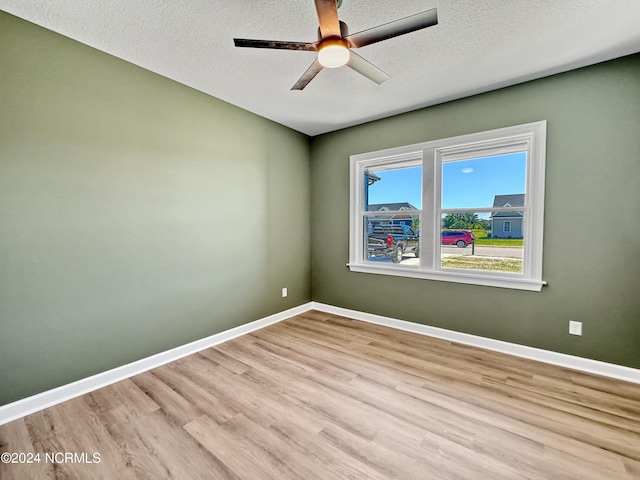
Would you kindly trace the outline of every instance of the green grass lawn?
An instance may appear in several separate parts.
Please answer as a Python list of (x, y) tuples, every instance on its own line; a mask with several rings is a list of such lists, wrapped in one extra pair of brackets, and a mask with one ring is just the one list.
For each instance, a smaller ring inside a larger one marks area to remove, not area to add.
[(472, 231), (476, 238), (475, 244), (485, 246), (496, 246), (507, 247), (511, 246), (516, 247), (523, 247), (523, 239), (519, 239), (487, 238), (488, 231), (484, 230), (472, 230)]
[(442, 258), (442, 267), (448, 268), (467, 269), (493, 271), (520, 273), (522, 272), (522, 259), (511, 259), (493, 258), (469, 256), (452, 256), (450, 257)]

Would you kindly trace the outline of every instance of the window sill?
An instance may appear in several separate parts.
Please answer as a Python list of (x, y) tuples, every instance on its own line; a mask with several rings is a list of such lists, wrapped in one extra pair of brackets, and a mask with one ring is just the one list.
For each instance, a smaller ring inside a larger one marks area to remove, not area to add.
[(472, 274), (458, 271), (445, 271), (429, 272), (413, 267), (403, 267), (388, 265), (380, 265), (346, 264), (352, 272), (387, 275), (459, 283), (531, 291), (540, 291), (547, 282), (537, 280), (525, 279), (521, 277), (493, 276), (495, 275)]

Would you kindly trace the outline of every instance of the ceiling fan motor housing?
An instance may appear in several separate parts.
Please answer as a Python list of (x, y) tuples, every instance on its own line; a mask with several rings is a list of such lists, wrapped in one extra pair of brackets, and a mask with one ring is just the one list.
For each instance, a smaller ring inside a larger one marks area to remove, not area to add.
[[(348, 28), (347, 24), (342, 21), (339, 21), (340, 33), (340, 37), (343, 38), (347, 36), (348, 36)], [(318, 41), (322, 41), (323, 39), (322, 37), (320, 28), (318, 28)]]

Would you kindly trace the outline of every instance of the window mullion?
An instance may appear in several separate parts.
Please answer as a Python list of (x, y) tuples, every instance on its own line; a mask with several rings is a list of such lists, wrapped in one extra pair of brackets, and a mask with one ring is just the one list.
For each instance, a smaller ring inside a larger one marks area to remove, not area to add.
[(422, 205), (423, 203), (420, 234), (421, 240), (421, 268), (429, 271), (433, 271), (438, 263), (439, 251), (439, 235), (440, 229), (437, 220), (436, 204), (438, 192), (436, 178), (436, 166), (435, 149), (432, 148), (423, 150), (423, 170)]

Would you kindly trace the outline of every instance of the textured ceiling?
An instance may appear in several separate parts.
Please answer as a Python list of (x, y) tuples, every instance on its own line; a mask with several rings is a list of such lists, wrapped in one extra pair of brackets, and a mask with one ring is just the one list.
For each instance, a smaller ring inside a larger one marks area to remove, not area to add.
[(317, 21), (313, 0), (227, 0), (0, 0), (0, 9), (307, 134), (316, 135), (372, 120), (576, 68), (640, 51), (640, 0), (344, 0), (338, 14), (354, 33), (425, 10), (437, 8), (439, 25), (357, 49), (358, 53), (392, 76), (379, 86), (348, 68), (325, 69), (302, 91), (289, 90), (316, 57), (314, 52), (234, 48), (233, 37), (275, 40), (316, 41)]

